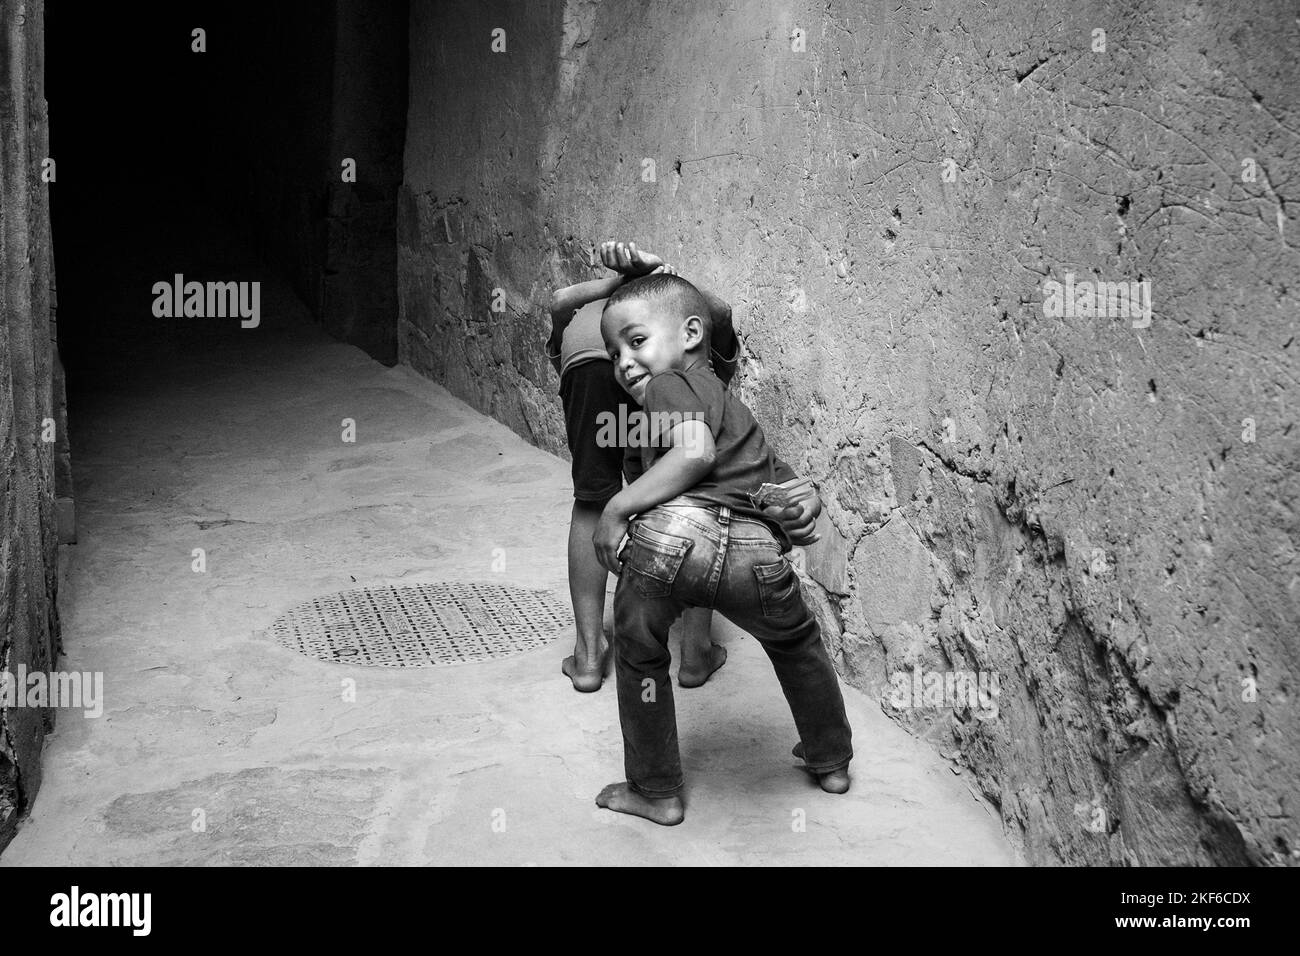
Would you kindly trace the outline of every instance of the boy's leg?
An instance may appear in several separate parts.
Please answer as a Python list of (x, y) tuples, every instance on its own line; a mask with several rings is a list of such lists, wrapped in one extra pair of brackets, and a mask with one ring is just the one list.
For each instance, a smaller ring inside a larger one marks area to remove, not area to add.
[(720, 564), (718, 531), (708, 529), (709, 512), (698, 508), (704, 520), (693, 523), (658, 507), (634, 521), (621, 557), (622, 567), (615, 596), (615, 664), (620, 724), (623, 732), (626, 781), (606, 787), (597, 798), (598, 805), (670, 825), (681, 822), (684, 812), (680, 794), (683, 783), (678, 743), (673, 690), (669, 674), (668, 634), (672, 624), (688, 606), (706, 603), (710, 580)]
[(708, 608), (687, 608), (682, 615), (682, 644), (681, 659), (679, 663), (678, 682), (684, 689), (702, 686), (716, 670), (720, 669), (726, 661), (727, 653), (725, 647), (712, 641), (711, 636), (712, 610)]
[(620, 577), (615, 594), (615, 673), (620, 723), (623, 735), (626, 780), (606, 786), (595, 799), (600, 807), (640, 816), (665, 825), (676, 825), (685, 817), (680, 793), (682, 780), (672, 685), (669, 674), (668, 632), (674, 620), (680, 615), (684, 605), (671, 597), (643, 598), (626, 570)]
[(851, 734), (837, 675), (821, 640), (819, 627), (801, 592), (799, 580), (792, 566), (781, 554), (772, 532), (758, 521), (733, 520), (726, 563), (714, 608), (758, 640), (770, 659), (793, 715), (808, 768), (822, 778), (823, 786), (842, 784), (847, 789), (846, 769), (852, 757)]
[(604, 506), (621, 488), (623, 450), (602, 440), (602, 412), (615, 413), (622, 393), (614, 379), (612, 362), (597, 359), (576, 365), (563, 374), (560, 392), (565, 413), (566, 435), (571, 454), (574, 500), (568, 544), (568, 565), (570, 593), (574, 611), (576, 636), (573, 654), (563, 661), (562, 670), (580, 692), (598, 691), (603, 682), (607, 647), (602, 622), (607, 574), (597, 559), (591, 537)]
[(562, 670), (572, 681), (576, 690), (587, 692), (599, 689), (603, 681), (607, 644), (604, 633), (603, 620), (608, 572), (599, 562), (591, 539), (604, 504), (574, 500), (568, 543), (568, 568), (569, 588), (574, 612), (576, 636), (574, 654), (563, 661)]

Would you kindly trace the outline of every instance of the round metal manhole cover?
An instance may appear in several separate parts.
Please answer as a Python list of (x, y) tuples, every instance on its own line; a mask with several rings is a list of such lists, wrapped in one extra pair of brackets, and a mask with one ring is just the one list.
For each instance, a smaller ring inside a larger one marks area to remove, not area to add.
[(569, 605), (548, 592), (490, 584), (449, 582), (359, 589), (323, 596), (293, 607), (270, 627), (270, 634), (280, 645), (318, 659), (360, 665), (392, 667), (423, 667), (477, 662), (511, 656), (549, 644), (574, 621)]

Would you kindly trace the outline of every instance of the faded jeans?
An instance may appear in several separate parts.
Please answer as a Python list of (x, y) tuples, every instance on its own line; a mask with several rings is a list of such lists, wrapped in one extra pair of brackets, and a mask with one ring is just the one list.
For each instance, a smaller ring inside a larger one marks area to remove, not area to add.
[(803, 598), (798, 577), (769, 526), (759, 520), (733, 515), (729, 509), (676, 498), (643, 514), (631, 523), (615, 597), (615, 658), (619, 716), (624, 740), (626, 777), (632, 789), (650, 798), (676, 795), (683, 787), (672, 685), (669, 676), (668, 630), (686, 606), (711, 607), (759, 640), (772, 663), (793, 716), (808, 768), (821, 774), (847, 767), (852, 757), (851, 734), (837, 677), (824, 647), (816, 620)]

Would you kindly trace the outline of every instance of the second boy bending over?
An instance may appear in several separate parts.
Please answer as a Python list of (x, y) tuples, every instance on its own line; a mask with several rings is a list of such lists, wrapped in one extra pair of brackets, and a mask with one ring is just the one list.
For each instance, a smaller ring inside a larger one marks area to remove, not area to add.
[[(623, 487), (623, 477), (632, 482), (642, 473), (640, 448), (628, 449), (602, 435), (602, 419), (625, 422), (642, 411), (618, 385), (600, 332), (600, 315), (607, 297), (629, 279), (665, 269), (671, 271), (656, 254), (639, 251), (634, 243), (607, 241), (601, 247), (601, 260), (615, 275), (562, 288), (554, 292), (551, 303), (552, 333), (547, 352), (561, 378), (560, 389), (571, 456), (574, 496), (568, 545), (569, 584), (576, 625), (575, 650), (561, 665), (577, 691), (597, 691), (603, 683), (607, 650), (603, 626), (607, 573), (596, 557), (591, 538), (604, 505)], [(682, 653), (677, 680), (684, 688), (702, 685), (726, 660), (726, 650), (710, 640), (711, 611), (692, 608), (682, 616)], [(712, 339), (717, 370), (726, 382), (734, 372), (740, 346), (732, 329), (730, 307), (722, 300), (705, 293), (714, 330)]]

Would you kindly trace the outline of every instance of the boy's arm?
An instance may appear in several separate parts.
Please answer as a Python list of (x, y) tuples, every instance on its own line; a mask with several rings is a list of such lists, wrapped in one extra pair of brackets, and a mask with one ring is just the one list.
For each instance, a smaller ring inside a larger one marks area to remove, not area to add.
[(672, 447), (634, 482), (615, 495), (607, 504), (597, 524), (593, 539), (599, 560), (606, 569), (617, 574), (620, 569), (618, 551), (631, 517), (673, 498), (697, 484), (713, 468), (716, 452), (713, 437), (707, 423), (701, 420), (687, 420), (675, 426), (669, 434)]
[(557, 319), (557, 313), (561, 316), (560, 320), (566, 325), (574, 312), (586, 304), (611, 295), (626, 279), (626, 275), (617, 274), (603, 278), (582, 282), (556, 290), (551, 297), (550, 309), (553, 319)]
[(666, 268), (660, 256), (638, 250), (635, 243), (607, 240), (601, 244), (600, 255), (603, 265), (614, 271), (615, 275), (562, 288), (553, 293), (550, 304), (553, 331), (546, 345), (548, 359), (559, 374), (561, 367), (562, 336), (577, 310), (591, 302), (608, 297), (627, 280)]
[[(816, 521), (822, 510), (822, 503), (818, 493), (812, 496), (800, 502), (785, 507), (770, 505), (762, 509), (766, 514), (781, 524), (794, 545), (799, 546), (808, 545), (820, 539), (815, 532)], [(774, 477), (779, 484), (796, 478), (796, 473), (790, 465), (774, 455)]]
[(556, 290), (552, 295), (549, 308), (552, 322), (551, 335), (546, 344), (547, 355), (558, 375), (560, 371), (561, 347), (563, 334), (577, 310), (589, 303), (610, 296), (626, 279), (625, 275), (617, 274), (609, 277), (579, 283)]

